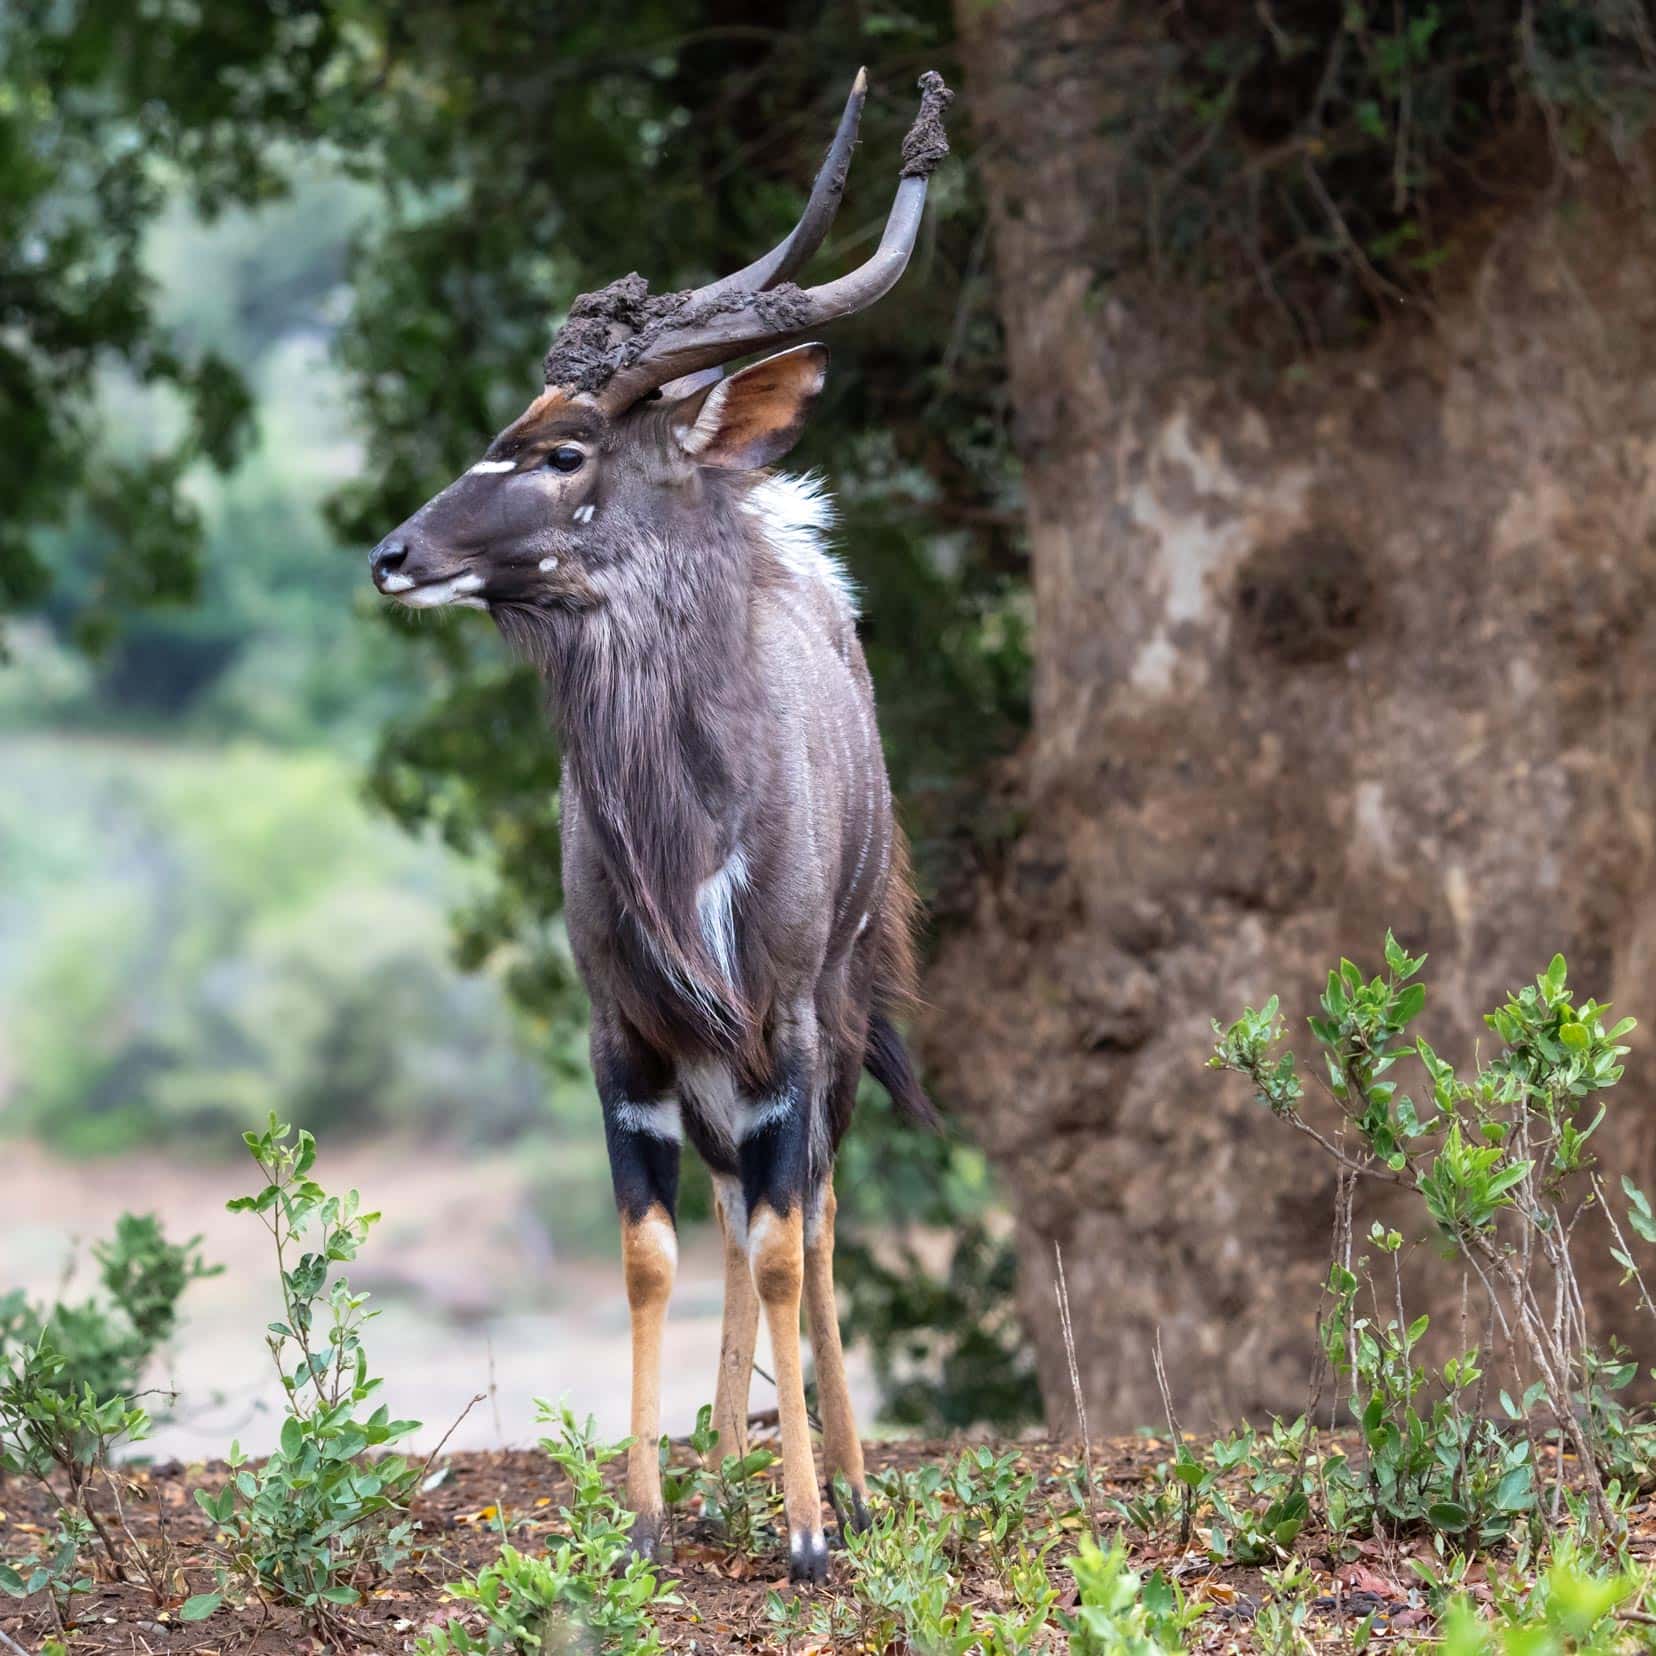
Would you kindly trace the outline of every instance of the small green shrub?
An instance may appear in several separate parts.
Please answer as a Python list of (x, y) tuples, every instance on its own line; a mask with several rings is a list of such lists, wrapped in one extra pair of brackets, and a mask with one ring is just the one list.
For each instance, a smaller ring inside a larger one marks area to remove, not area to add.
[[(773, 1592), (767, 1600), (766, 1616), (781, 1638), (824, 1641), (833, 1648), (911, 1649), (926, 1656), (1009, 1656), (1036, 1646), (1049, 1626), (1057, 1597), (1046, 1564), (1061, 1535), (1053, 1523), (1030, 1514), (1033, 1479), (1016, 1471), (1017, 1456), (982, 1448), (963, 1452), (951, 1468), (932, 1467), (872, 1479), (879, 1501), (869, 1529), (844, 1534), (849, 1594), (787, 1598)], [(988, 1610), (962, 1587), (963, 1566), (988, 1566), (996, 1585), (989, 1597), (1003, 1608)]]
[(269, 1326), (266, 1341), (284, 1393), (286, 1413), (277, 1450), (256, 1470), (246, 1465), (237, 1444), (230, 1453), (233, 1476), (217, 1494), (197, 1490), (196, 1501), (229, 1535), (226, 1580), (258, 1595), (301, 1606), (314, 1626), (328, 1629), (334, 1609), (356, 1603), (366, 1580), (393, 1567), (406, 1551), (411, 1528), (405, 1514), (421, 1469), (386, 1449), (419, 1426), (413, 1421), (391, 1419), (386, 1406), (366, 1407), (383, 1382), (370, 1374), (360, 1331), (375, 1314), (333, 1266), (353, 1260), (380, 1215), (361, 1212), (357, 1192), (332, 1197), (311, 1176), (317, 1153), (315, 1138), (271, 1117), (264, 1132), (243, 1137), (266, 1182), (260, 1192), (229, 1201), (229, 1210), (256, 1214), (272, 1234), (285, 1317)]
[(750, 1558), (768, 1550), (781, 1514), (781, 1494), (774, 1482), (764, 1476), (778, 1459), (769, 1449), (752, 1448), (744, 1456), (718, 1455), (719, 1434), (711, 1425), (712, 1406), (701, 1405), (688, 1443), (698, 1459), (686, 1467), (670, 1464), (671, 1440), (664, 1436), (661, 1441), (663, 1500), (673, 1517), (692, 1497), (701, 1496), (704, 1514), (716, 1522), (733, 1549)]
[(41, 1551), (0, 1568), (0, 1590), (21, 1597), (46, 1588), (60, 1628), (70, 1623), (72, 1596), (91, 1587), (85, 1555), (95, 1537), (114, 1573), (128, 1571), (146, 1583), (157, 1606), (165, 1602), (165, 1541), (148, 1550), (135, 1541), (122, 1521), (112, 1526), (93, 1503), (93, 1488), (101, 1483), (109, 1490), (120, 1519), (120, 1486), (110, 1463), (117, 1445), (141, 1441), (149, 1433), (149, 1416), (125, 1397), (100, 1398), (87, 1383), (72, 1392), (65, 1381), (68, 1360), (52, 1346), (49, 1328), (32, 1345), (12, 1349), (0, 1371), (0, 1472), (28, 1477), (39, 1483), (58, 1505), (56, 1534)]
[(113, 1237), (92, 1247), (106, 1300), (31, 1304), (19, 1290), (0, 1296), (0, 1362), (10, 1361), (16, 1352), (37, 1345), (46, 1334), (56, 1361), (54, 1385), (74, 1397), (89, 1387), (101, 1401), (138, 1393), (148, 1361), (176, 1329), (179, 1300), (191, 1282), (219, 1274), (223, 1267), (208, 1267), (201, 1256), (199, 1235), (180, 1245), (168, 1242), (156, 1216), (124, 1213), (117, 1219)]
[(1187, 1606), (1177, 1585), (1157, 1571), (1146, 1579), (1130, 1567), (1126, 1549), (1119, 1539), (1106, 1551), (1090, 1538), (1084, 1538), (1070, 1564), (1079, 1598), (1076, 1610), (1059, 1618), (1069, 1635), (1071, 1656), (1153, 1656), (1185, 1650), (1185, 1632), (1200, 1614)]
[(535, 1656), (539, 1653), (597, 1651), (606, 1656), (654, 1656), (663, 1648), (651, 1614), (653, 1606), (678, 1601), (674, 1583), (662, 1581), (651, 1564), (632, 1553), (630, 1538), (633, 1517), (609, 1492), (602, 1469), (625, 1454), (628, 1444), (602, 1445), (595, 1440), (592, 1420), (582, 1425), (568, 1407), (539, 1403), (540, 1418), (556, 1425), (556, 1435), (541, 1440), (541, 1446), (572, 1482), (571, 1502), (559, 1511), (570, 1532), (538, 1557), (503, 1544), (498, 1559), (469, 1580), (448, 1585), (447, 1592), (473, 1606), (481, 1629), (472, 1633), (459, 1617), (423, 1636), (415, 1647), (419, 1656), (472, 1656), (500, 1652), (515, 1656)]
[(1560, 1537), (1545, 1568), (1529, 1581), (1492, 1578), (1492, 1613), (1485, 1615), (1466, 1594), (1456, 1594), (1447, 1604), (1441, 1626), (1440, 1656), (1577, 1656), (1609, 1656), (1613, 1652), (1648, 1648), (1648, 1638), (1634, 1637), (1622, 1614), (1651, 1589), (1649, 1574), (1606, 1565), (1586, 1555), (1569, 1534)]
[[(1362, 1434), (1365, 1459), (1355, 1501), (1341, 1488), (1339, 1521), (1375, 1529), (1422, 1528), (1488, 1545), (1538, 1513), (1540, 1490), (1530, 1444), (1547, 1438), (1574, 1452), (1597, 1525), (1612, 1534), (1622, 1481), (1643, 1482), (1656, 1462), (1656, 1429), (1616, 1398), (1634, 1373), (1612, 1340), (1607, 1354), (1589, 1338), (1576, 1269), (1576, 1221), (1590, 1208), (1603, 1212), (1642, 1310), (1656, 1312), (1591, 1147), (1622, 1069), (1631, 1019), (1609, 1022), (1608, 1007), (1570, 991), (1563, 956), (1484, 1018), (1502, 1046), (1463, 1075), (1407, 1028), (1425, 1008), (1424, 956), (1413, 957), (1387, 933), (1383, 971), (1369, 978), (1345, 959), (1331, 973), (1309, 1030), (1319, 1047), (1333, 1122), (1326, 1130), (1307, 1114), (1306, 1087), (1292, 1053), (1275, 1051), (1284, 1031), (1276, 997), (1216, 1032), (1212, 1066), (1247, 1076), (1260, 1103), (1334, 1159), (1341, 1171), (1335, 1233), (1346, 1241), (1330, 1272), (1323, 1347)], [(1380, 1182), (1412, 1192), (1433, 1241), (1464, 1270), (1462, 1302), (1483, 1321), (1480, 1338), (1429, 1374), (1415, 1354), (1429, 1319), (1405, 1314), (1400, 1233), (1375, 1224), (1368, 1235), (1385, 1263), (1376, 1274), (1350, 1251), (1358, 1182)], [(1627, 1228), (1656, 1241), (1656, 1216), (1638, 1188), (1624, 1179)], [(1499, 1398), (1512, 1427), (1495, 1425), (1483, 1403), (1497, 1359), (1515, 1378)], [(1395, 1068), (1406, 1059), (1419, 1066), (1419, 1101), (1402, 1091)]]

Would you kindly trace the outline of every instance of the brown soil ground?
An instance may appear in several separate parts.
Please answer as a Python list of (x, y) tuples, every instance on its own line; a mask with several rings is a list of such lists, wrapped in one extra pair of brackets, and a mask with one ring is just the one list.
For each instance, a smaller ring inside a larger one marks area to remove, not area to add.
[[(175, 1652), (201, 1656), (298, 1652), (409, 1653), (422, 1629), (456, 1612), (442, 1585), (490, 1561), (501, 1543), (500, 1513), (513, 1544), (531, 1549), (558, 1531), (557, 1507), (568, 1494), (562, 1477), (537, 1450), (455, 1454), (444, 1462), (449, 1474), (415, 1505), (420, 1542), (412, 1558), (346, 1615), (350, 1634), (333, 1645), (308, 1635), (295, 1611), (223, 1607), (199, 1624), (178, 1623), (175, 1608), (188, 1593), (212, 1590), (211, 1526), (192, 1498), (195, 1488), (218, 1488), (228, 1474), (223, 1463), (187, 1467), (175, 1462), (137, 1471), (129, 1517), (134, 1533), (148, 1541), (163, 1523), (178, 1561), (174, 1610), (158, 1609), (141, 1586), (104, 1580), (77, 1602), (71, 1649), (78, 1656)], [(782, 1553), (751, 1559), (729, 1552), (705, 1523), (681, 1517), (666, 1575), (678, 1581), (683, 1603), (661, 1608), (657, 1620), (668, 1650), (722, 1653), (782, 1650), (764, 1608), (773, 1587), (789, 1593)], [(1374, 1616), (1370, 1645), (1383, 1648), (1414, 1641), (1432, 1628), (1419, 1581), (1408, 1566), (1408, 1548), (1365, 1542), (1354, 1560), (1320, 1556), (1313, 1536), (1299, 1546), (1320, 1587), (1308, 1633), (1318, 1647), (1342, 1643), (1364, 1617)], [(1195, 1550), (1183, 1557), (1170, 1539), (1160, 1545), (1133, 1545), (1136, 1562), (1170, 1571), (1206, 1613), (1191, 1634), (1194, 1649), (1216, 1653), (1248, 1649), (1263, 1586), (1257, 1569), (1213, 1566)], [(1109, 1512), (1109, 1497), (1129, 1498), (1168, 1454), (1168, 1444), (1136, 1436), (1095, 1446), (1095, 1482), (1101, 1514)], [(15, 1481), (0, 1484), (0, 1557), (26, 1552), (53, 1523), (52, 1505), (42, 1491)], [(1081, 1456), (1075, 1444), (1032, 1442), (1016, 1445), (1027, 1469), (1038, 1474), (1038, 1495), (1079, 1530), (1070, 1495)], [(55, 1630), (49, 1609), (39, 1598), (21, 1603), (0, 1599), (0, 1651), (34, 1653)], [(870, 1472), (953, 1462), (964, 1444), (897, 1440), (869, 1445)], [(1059, 1557), (1053, 1557), (1052, 1574), (1063, 1608), (1074, 1604), (1073, 1587)], [(1648, 1505), (1635, 1513), (1634, 1531), (1656, 1535), (1656, 1509)], [(1480, 1564), (1467, 1584), (1475, 1596), (1487, 1598)], [(823, 1647), (796, 1643), (790, 1656), (812, 1656)], [(1656, 1540), (1634, 1547), (1656, 1553)]]

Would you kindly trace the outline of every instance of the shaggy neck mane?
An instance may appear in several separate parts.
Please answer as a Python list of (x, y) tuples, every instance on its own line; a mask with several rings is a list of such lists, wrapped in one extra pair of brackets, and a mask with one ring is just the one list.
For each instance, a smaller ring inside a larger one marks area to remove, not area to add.
[(759, 698), (751, 645), (752, 593), (760, 560), (759, 535), (736, 490), (721, 488), (630, 555), (601, 608), (583, 615), (506, 606), (498, 616), (502, 630), (541, 670), (563, 741), (566, 770), (578, 793), (581, 831), (594, 835), (618, 897), (645, 934), (646, 945), (694, 1003), (721, 1044), (739, 1038), (745, 1022), (744, 995), (713, 957), (697, 906), (698, 889), (725, 861), (735, 844), (761, 749)]

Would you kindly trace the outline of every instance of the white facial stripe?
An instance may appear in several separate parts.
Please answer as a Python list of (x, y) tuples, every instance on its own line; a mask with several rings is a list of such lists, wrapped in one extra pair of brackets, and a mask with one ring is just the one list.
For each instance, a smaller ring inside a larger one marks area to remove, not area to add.
[(589, 502), (577, 508), (573, 514), (573, 520), (580, 523), (586, 523), (591, 521), (595, 512), (595, 505)]
[(469, 470), (470, 474), (494, 474), (510, 472), (516, 469), (517, 464), (516, 460), (484, 460), (473, 465)]
[(382, 590), (388, 593), (397, 593), (413, 588), (414, 582), (409, 576), (394, 573), (385, 576), (382, 581)]
[(611, 1113), (614, 1121), (625, 1130), (676, 1143), (682, 1141), (682, 1123), (680, 1105), (675, 1101), (661, 1101), (653, 1103), (623, 1102), (612, 1107)]

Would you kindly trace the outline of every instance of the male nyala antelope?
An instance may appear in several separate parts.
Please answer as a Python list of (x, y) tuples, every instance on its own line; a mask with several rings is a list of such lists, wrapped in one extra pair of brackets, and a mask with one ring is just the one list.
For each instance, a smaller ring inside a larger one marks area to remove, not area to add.
[[(725, 1305), (714, 1411), (721, 1453), (744, 1452), (751, 1361), (762, 1308), (776, 1358), (792, 1578), (825, 1580), (827, 1555), (803, 1389), (798, 1319), (803, 1296), (817, 1365), (827, 1474), (853, 1491), (841, 1523), (866, 1524), (863, 1460), (846, 1386), (832, 1280), (834, 1159), (865, 1067), (912, 1118), (935, 1120), (893, 1022), (912, 989), (911, 895), (848, 584), (824, 543), (832, 508), (817, 483), (766, 471), (790, 449), (825, 378), (827, 350), (802, 338), (884, 296), (905, 269), (922, 216), (929, 173), (947, 150), (940, 117), (951, 95), (932, 72), (903, 151), (902, 178), (877, 252), (849, 275), (805, 290), (791, 281), (824, 239), (842, 191), (866, 88), (860, 73), (801, 220), (782, 244), (742, 270), (697, 290), (654, 296), (636, 274), (577, 300), (545, 359), (546, 389), (467, 472), (383, 540), (370, 557), (377, 589), (411, 607), (480, 606), (543, 673), (563, 743), (562, 839), (568, 933), (592, 1003), (591, 1050), (622, 1226), (633, 1363), (628, 1493), (640, 1552), (655, 1551), (663, 1518), (658, 1468), (660, 1336), (676, 1263), (675, 1205), (681, 1136), (711, 1167), (725, 1247)], [(774, 344), (792, 346), (724, 379), (720, 365)]]

